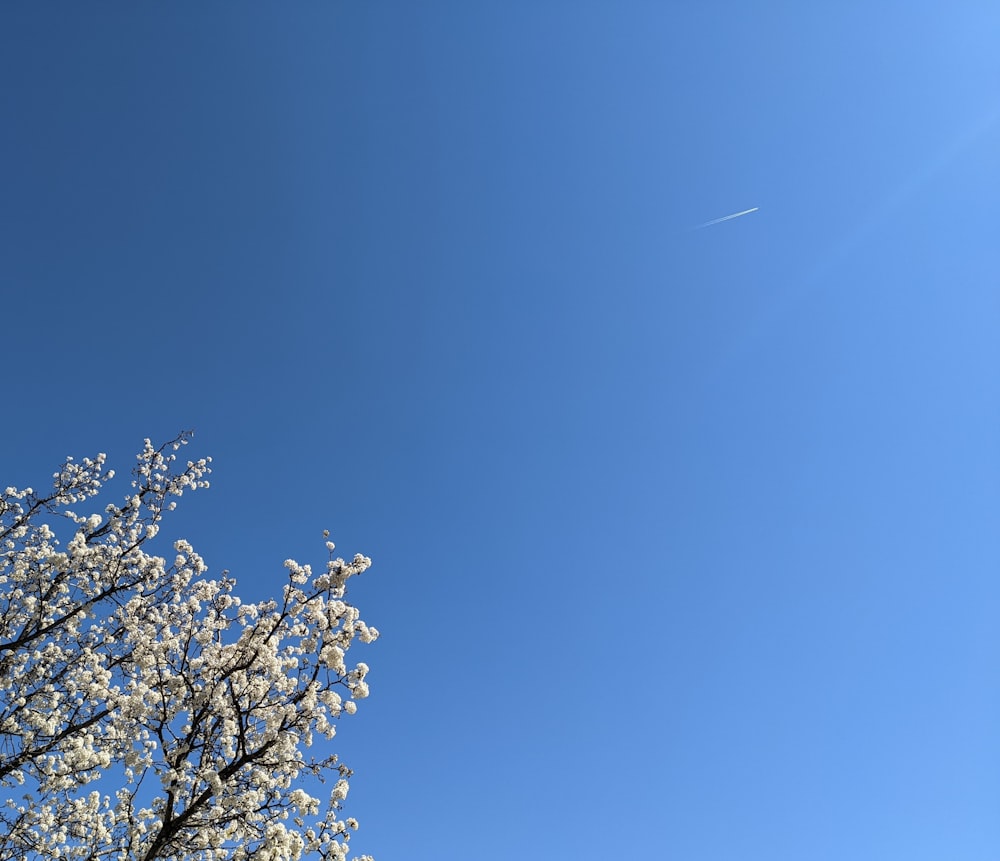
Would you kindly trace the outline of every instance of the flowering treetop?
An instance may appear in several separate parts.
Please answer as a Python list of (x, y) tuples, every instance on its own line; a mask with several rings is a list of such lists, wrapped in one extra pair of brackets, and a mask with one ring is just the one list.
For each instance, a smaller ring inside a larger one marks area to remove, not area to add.
[[(288, 559), (286, 583), (279, 598), (256, 603), (241, 603), (230, 575), (208, 580), (206, 564), (186, 540), (175, 541), (170, 561), (146, 548), (184, 492), (208, 487), (209, 458), (179, 464), (176, 453), (190, 438), (185, 434), (157, 449), (147, 439), (135, 469), (131, 494), (99, 513), (79, 513), (76, 507), (96, 497), (114, 473), (105, 469), (105, 455), (63, 463), (47, 493), (9, 487), (0, 494), (0, 782), (10, 796), (0, 810), (0, 861), (64, 858), (97, 861), (286, 861), (306, 857), (343, 861), (356, 820), (340, 817), (351, 771), (333, 755), (307, 756), (316, 735), (332, 739), (339, 716), (356, 712), (356, 701), (368, 696), (366, 663), (347, 664), (347, 653), (356, 639), (368, 644), (379, 636), (346, 600), (347, 581), (370, 567), (368, 557), (335, 558), (333, 542), (325, 542), (329, 558), (320, 571)], [(48, 521), (58, 517), (73, 522), (73, 534), (63, 549)], [(326, 802), (310, 793), (328, 776), (334, 782)], [(98, 791), (111, 777), (120, 778), (113, 796)]]

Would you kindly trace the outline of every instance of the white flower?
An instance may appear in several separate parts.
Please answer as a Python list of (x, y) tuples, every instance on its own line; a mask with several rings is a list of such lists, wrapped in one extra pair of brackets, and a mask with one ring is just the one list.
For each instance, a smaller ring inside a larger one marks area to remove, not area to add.
[[(23, 758), (26, 765), (7, 774), (5, 785), (29, 784), (32, 802), (9, 801), (4, 839), (28, 861), (55, 858), (143, 858), (161, 834), (166, 810), (186, 812), (177, 846), (163, 846), (157, 858), (190, 861), (234, 861), (248, 857), (293, 861), (306, 852), (346, 859), (346, 829), (356, 830), (357, 820), (335, 816), (349, 789), (343, 770), (325, 809), (297, 783), (301, 774), (339, 768), (333, 754), (316, 760), (305, 756), (315, 734), (334, 737), (336, 717), (357, 711), (335, 688), (345, 683), (355, 699), (367, 696), (368, 665), (360, 661), (348, 672), (345, 657), (354, 642), (372, 642), (378, 634), (345, 599), (346, 580), (369, 567), (368, 557), (329, 561), (320, 575), (289, 559), (287, 584), (278, 600), (242, 604), (227, 573), (217, 580), (198, 579), (208, 568), (187, 540), (175, 540), (173, 563), (147, 552), (145, 544), (158, 534), (163, 516), (184, 492), (208, 487), (209, 458), (178, 464), (174, 451), (188, 441), (183, 437), (159, 451), (148, 440), (137, 460), (133, 490), (123, 503), (103, 506), (104, 515), (78, 516), (65, 507), (97, 495), (112, 471), (104, 471), (104, 456), (65, 463), (54, 475), (51, 498), (8, 487), (0, 513), (5, 555), (0, 556), (0, 606), (6, 607), (3, 624), (22, 641), (0, 673), (0, 749)], [(52, 528), (35, 520), (36, 512), (67, 514), (76, 529), (62, 551)], [(123, 784), (111, 797), (101, 797), (92, 784), (118, 773)], [(17, 501), (30, 496), (42, 503), (28, 517)]]

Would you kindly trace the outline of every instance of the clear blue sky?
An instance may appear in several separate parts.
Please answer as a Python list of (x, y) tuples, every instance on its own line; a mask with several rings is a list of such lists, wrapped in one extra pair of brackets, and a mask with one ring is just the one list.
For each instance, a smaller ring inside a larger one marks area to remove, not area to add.
[[(213, 489), (184, 502), (164, 536), (188, 536), (216, 571), (230, 567), (248, 598), (278, 590), (286, 556), (319, 563), (325, 526), (345, 553), (366, 552), (376, 563), (351, 594), (384, 638), (366, 651), (373, 695), (342, 728), (337, 747), (357, 772), (349, 805), (362, 822), (355, 847), (380, 859), (663, 858), (687, 861), (995, 861), (1000, 838), (1000, 6), (983, 2), (452, 2), (5, 4), (0, 11), (0, 268), (3, 356), (2, 482), (39, 485), (63, 456), (105, 451), (123, 473), (143, 440), (196, 429), (191, 454), (214, 456)], [(697, 224), (754, 206), (759, 212), (700, 230)]]

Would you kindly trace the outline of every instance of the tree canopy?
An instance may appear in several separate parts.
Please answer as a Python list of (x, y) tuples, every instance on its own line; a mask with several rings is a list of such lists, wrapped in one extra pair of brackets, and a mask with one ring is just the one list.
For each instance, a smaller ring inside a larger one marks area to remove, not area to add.
[[(0, 780), (8, 796), (0, 811), (0, 861), (60, 858), (100, 861), (281, 861), (306, 857), (343, 861), (356, 820), (342, 815), (351, 771), (333, 754), (307, 755), (315, 737), (333, 738), (337, 720), (368, 695), (366, 663), (347, 664), (347, 652), (356, 641), (371, 643), (379, 634), (346, 599), (347, 580), (367, 570), (372, 560), (358, 553), (349, 561), (334, 556), (334, 544), (326, 539), (327, 560), (320, 570), (287, 559), (287, 582), (278, 598), (242, 603), (228, 572), (209, 580), (205, 563), (186, 540), (173, 541), (171, 559), (153, 553), (162, 521), (184, 493), (209, 487), (210, 458), (180, 462), (177, 453), (191, 437), (184, 434), (157, 449), (146, 439), (126, 498), (95, 513), (85, 509), (115, 474), (105, 468), (106, 455), (64, 462), (47, 492), (9, 487), (0, 492)], [(71, 523), (69, 540), (62, 546), (55, 530), (59, 521)], [(316, 796), (318, 780), (330, 781), (326, 800)]]

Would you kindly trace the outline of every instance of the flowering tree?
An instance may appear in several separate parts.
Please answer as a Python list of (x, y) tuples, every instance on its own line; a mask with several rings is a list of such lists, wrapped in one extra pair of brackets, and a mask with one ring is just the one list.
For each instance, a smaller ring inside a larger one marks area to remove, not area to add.
[[(228, 861), (315, 858), (343, 861), (356, 820), (339, 818), (351, 773), (335, 756), (309, 757), (305, 752), (316, 734), (332, 738), (336, 720), (368, 694), (365, 663), (348, 668), (345, 655), (356, 638), (367, 644), (379, 636), (344, 599), (347, 579), (368, 569), (371, 560), (358, 554), (349, 562), (333, 557), (334, 543), (325, 543), (330, 557), (321, 573), (287, 560), (287, 582), (279, 599), (246, 605), (235, 595), (233, 578), (206, 579), (206, 564), (185, 540), (176, 541), (171, 562), (146, 550), (165, 514), (183, 493), (208, 486), (209, 458), (180, 465), (175, 452), (189, 440), (186, 434), (156, 450), (147, 439), (124, 502), (90, 515), (70, 510), (96, 496), (113, 472), (104, 470), (105, 456), (64, 463), (48, 493), (8, 488), (0, 494), (0, 782), (9, 796), (0, 807), (0, 861), (59, 858), (119, 861)], [(45, 519), (68, 518), (75, 526), (64, 550)], [(325, 804), (305, 790), (329, 775), (335, 784)], [(113, 796), (97, 790), (119, 776)]]

